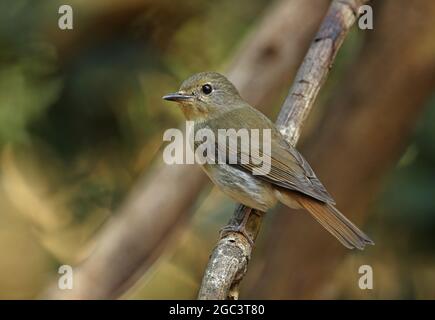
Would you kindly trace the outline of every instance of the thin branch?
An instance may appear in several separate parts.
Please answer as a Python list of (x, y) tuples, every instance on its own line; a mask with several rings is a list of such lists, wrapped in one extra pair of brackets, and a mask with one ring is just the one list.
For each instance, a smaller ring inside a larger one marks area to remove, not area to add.
[[(291, 144), (296, 145), (304, 122), (312, 107), (319, 91), (326, 79), (337, 52), (357, 17), (358, 7), (369, 1), (365, 0), (334, 0), (331, 5), (309, 50), (297, 74), (293, 84), (279, 114), (276, 125)], [(238, 287), (246, 272), (253, 248), (251, 243), (240, 233), (230, 232), (221, 236), (211, 256), (205, 272), (198, 296), (199, 299), (238, 299)], [(245, 214), (250, 214), (246, 228), (248, 234), (254, 241), (259, 232), (264, 214), (258, 211), (238, 204), (233, 217), (227, 225), (232, 226), (239, 224)]]
[[(366, 31), (359, 49), (333, 86), (335, 88), (320, 108), (325, 111), (310, 126), (309, 131), (316, 134), (305, 135), (302, 151), (337, 202), (339, 208), (348, 218), (373, 236), (377, 245), (384, 241), (369, 228), (377, 223), (364, 225), (367, 221), (376, 222), (373, 204), (379, 193), (385, 186), (385, 175), (396, 166), (405, 151), (415, 127), (433, 94), (435, 86), (435, 44), (433, 40), (435, 15), (435, 1), (416, 1), (398, 0), (377, 2), (375, 12), (375, 32)], [(337, 266), (343, 266), (343, 260), (348, 251), (335, 241), (311, 219), (305, 219), (291, 209), (281, 206), (268, 224), (268, 230), (273, 230), (262, 244), (261, 260), (253, 258), (249, 267), (260, 271), (256, 276), (249, 279), (249, 287), (243, 295), (243, 299), (333, 299), (337, 294), (336, 290), (331, 290), (331, 275), (336, 274)], [(362, 298), (365, 294), (353, 296)], [(417, 12), (419, 19), (414, 19)], [(349, 272), (355, 271), (352, 266)], [(364, 256), (365, 263), (369, 263)]]

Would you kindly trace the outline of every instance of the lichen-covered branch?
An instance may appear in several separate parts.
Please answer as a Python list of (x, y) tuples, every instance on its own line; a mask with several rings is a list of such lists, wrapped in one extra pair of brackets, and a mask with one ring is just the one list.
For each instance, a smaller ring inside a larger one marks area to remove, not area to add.
[[(331, 88), (331, 92), (320, 106), (323, 110), (310, 125), (301, 150), (336, 201), (340, 210), (352, 221), (369, 233), (374, 238), (377, 247), (388, 247), (389, 243), (380, 237), (384, 231), (376, 233), (379, 227), (379, 207), (375, 205), (384, 188), (389, 173), (398, 163), (412, 139), (412, 135), (433, 94), (435, 86), (435, 42), (433, 42), (435, 14), (435, 1), (384, 0), (376, 3), (373, 31), (365, 31), (359, 48)], [(348, 280), (343, 278), (343, 269), (355, 274), (360, 263), (369, 264), (373, 261), (365, 254), (350, 257), (347, 251), (335, 241), (314, 222), (285, 207), (276, 210), (268, 226), (268, 230), (273, 230), (261, 245), (262, 249), (261, 261), (253, 258), (249, 266), (251, 270), (259, 270), (257, 275), (249, 279), (249, 290), (243, 293), (243, 299), (334, 299), (341, 290), (341, 285)], [(364, 298), (366, 293), (356, 290), (354, 298)]]
[[(304, 122), (312, 107), (319, 91), (326, 79), (337, 52), (347, 34), (357, 18), (358, 8), (368, 0), (334, 0), (331, 5), (306, 55), (282, 108), (277, 120), (276, 125), (292, 145), (296, 145)], [(234, 232), (230, 232), (222, 235), (213, 251), (206, 269), (198, 296), (199, 299), (238, 299), (238, 285), (246, 273), (252, 250), (252, 243), (241, 234)], [(254, 241), (259, 232), (264, 214), (238, 204), (233, 218), (229, 221), (229, 226), (238, 225), (245, 214), (250, 214), (246, 228), (248, 234)]]

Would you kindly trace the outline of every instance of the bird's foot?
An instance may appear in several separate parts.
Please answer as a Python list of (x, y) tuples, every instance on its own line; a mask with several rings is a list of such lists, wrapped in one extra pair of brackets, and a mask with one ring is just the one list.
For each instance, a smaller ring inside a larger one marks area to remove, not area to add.
[(252, 247), (254, 246), (254, 240), (253, 238), (246, 229), (247, 222), (252, 211), (252, 209), (248, 207), (248, 211), (244, 213), (244, 216), (241, 222), (237, 225), (233, 224), (227, 225), (220, 230), (220, 237), (222, 238), (228, 234), (228, 233), (235, 232), (243, 235)]
[(253, 245), (254, 247), (254, 241), (247, 231), (246, 232), (246, 228), (244, 226), (236, 225), (227, 225), (220, 230), (220, 238), (222, 238), (226, 236), (228, 234), (232, 232), (239, 233), (243, 235), (252, 247)]

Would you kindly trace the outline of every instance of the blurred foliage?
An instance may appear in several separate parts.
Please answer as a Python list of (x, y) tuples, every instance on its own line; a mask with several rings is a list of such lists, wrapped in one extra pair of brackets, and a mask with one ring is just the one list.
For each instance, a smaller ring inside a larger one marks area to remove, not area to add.
[[(193, 73), (205, 70), (221, 70), (244, 36), (257, 21), (269, 3), (265, 0), (211, 1), (187, 0), (182, 2), (145, 0), (107, 1), (68, 1), (74, 9), (74, 30), (60, 31), (57, 26), (59, 1), (0, 0), (0, 134), (0, 249), (3, 253), (0, 262), (0, 298), (33, 298), (55, 277), (59, 264), (80, 262), (92, 246), (92, 238), (125, 197), (140, 174), (147, 171), (161, 146), (163, 130), (179, 125), (181, 113), (161, 102), (161, 96), (177, 88), (181, 80)], [(428, 106), (405, 155), (390, 175), (379, 209), (379, 218), (371, 222), (378, 242), (388, 241), (388, 248), (382, 247), (366, 258), (390, 272), (404, 273), (402, 266), (410, 269), (406, 276), (408, 287), (398, 285), (378, 297), (426, 297), (435, 295), (424, 283), (426, 278), (435, 285), (433, 240), (435, 227), (435, 126), (435, 99)], [(183, 234), (181, 242), (169, 249), (127, 296), (136, 298), (195, 297), (198, 276), (203, 272), (194, 266), (197, 255), (207, 256), (214, 241), (216, 228), (227, 219), (232, 203), (215, 190), (201, 205), (192, 223), (207, 227), (198, 234), (192, 233)], [(325, 91), (327, 96), (343, 70), (360, 46), (360, 38), (356, 33), (347, 42)], [(336, 296), (359, 297), (359, 293), (338, 285)], [(356, 264), (352, 257), (343, 262), (343, 271)], [(193, 246), (199, 238), (206, 244), (199, 251)], [(397, 246), (388, 258), (383, 252)], [(391, 283), (397, 279), (394, 274), (384, 281)], [(411, 274), (418, 269), (420, 277)], [(182, 254), (176, 252), (182, 247)]]
[(435, 240), (435, 172), (434, 168), (435, 158), (435, 107), (435, 97), (429, 101), (426, 110), (417, 128), (412, 141), (397, 166), (392, 173), (385, 190), (381, 207), (385, 214), (385, 221), (389, 226), (389, 230), (395, 231), (397, 237), (403, 238), (400, 242), (393, 241), (392, 245), (397, 244), (412, 246), (412, 252), (416, 254), (434, 254), (433, 244)]

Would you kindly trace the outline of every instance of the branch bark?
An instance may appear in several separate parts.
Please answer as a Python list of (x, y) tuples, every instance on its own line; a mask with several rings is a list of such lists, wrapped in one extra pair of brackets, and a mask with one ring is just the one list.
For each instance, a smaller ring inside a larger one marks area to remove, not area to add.
[[(369, 1), (363, 0), (334, 0), (331, 5), (319, 29), (297, 74), (293, 84), (279, 114), (276, 125), (291, 144), (296, 145), (304, 122), (312, 107), (319, 91), (326, 79), (337, 52), (347, 34), (357, 18), (358, 7)], [(221, 236), (212, 254), (206, 269), (198, 296), (199, 299), (238, 299), (238, 287), (246, 272), (253, 248), (251, 243), (241, 233), (231, 232)], [(258, 211), (246, 207), (239, 204), (228, 226), (238, 225), (245, 214), (249, 215), (246, 228), (249, 236), (255, 240), (259, 232), (264, 214)]]
[[(313, 130), (316, 134), (304, 141), (303, 153), (315, 170), (318, 176), (337, 201), (339, 209), (358, 225), (369, 219), (370, 214), (381, 213), (370, 210), (376, 194), (382, 188), (386, 174), (399, 160), (408, 144), (408, 139), (428, 101), (432, 97), (435, 86), (435, 43), (433, 39), (435, 28), (435, 1), (384, 0), (375, 4), (375, 31), (364, 31), (365, 37), (362, 49), (349, 66), (345, 74), (336, 85), (338, 90), (324, 106), (324, 116)], [(333, 279), (347, 252), (313, 221), (304, 215), (296, 214), (287, 208), (283, 208), (274, 215), (269, 228), (274, 232), (265, 240), (263, 261), (256, 260), (249, 268), (259, 271), (255, 276), (244, 281), (247, 298), (264, 299), (332, 299), (337, 297), (337, 284)], [(375, 252), (357, 256), (369, 264), (372, 257), (378, 258), (385, 252), (395, 254), (382, 238), (364, 227), (376, 242)], [(354, 281), (357, 270), (349, 276), (349, 285), (356, 285)], [(378, 225), (379, 217), (373, 215), (373, 225)], [(381, 297), (389, 299), (388, 293), (382, 291)], [(362, 294), (353, 298), (368, 297)]]
[[(104, 227), (95, 240), (95, 248), (85, 261), (74, 271), (74, 290), (60, 291), (55, 284), (44, 293), (44, 298), (67, 299), (99, 299), (116, 298), (138, 278), (156, 259), (165, 245), (184, 224), (194, 201), (208, 180), (198, 166), (169, 166), (161, 164), (154, 169), (152, 174), (140, 179), (124, 205)], [(268, 11), (258, 26), (248, 37), (229, 66), (227, 74), (252, 105), (263, 105), (278, 92), (286, 80), (294, 74), (327, 8), (329, 0), (296, 0), (288, 1), (284, 0), (279, 2)], [(292, 39), (287, 39), (286, 34), (292, 34)], [(302, 30), (299, 25), (305, 25)]]

